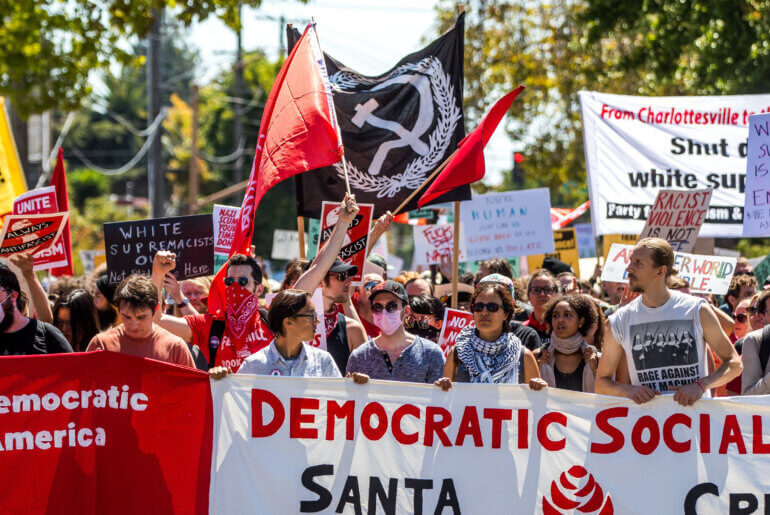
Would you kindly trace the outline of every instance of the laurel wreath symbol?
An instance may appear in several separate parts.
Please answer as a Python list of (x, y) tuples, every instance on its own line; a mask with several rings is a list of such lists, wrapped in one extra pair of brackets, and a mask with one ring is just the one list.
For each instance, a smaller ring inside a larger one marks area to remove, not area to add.
[[(454, 100), (454, 89), (449, 74), (444, 72), (441, 62), (435, 57), (429, 56), (416, 63), (411, 63), (399, 66), (383, 78), (374, 79), (347, 71), (338, 71), (329, 78), (332, 84), (342, 90), (349, 89), (362, 84), (371, 85), (411, 71), (426, 75), (430, 78), (432, 94), (439, 112), (439, 121), (429, 137), (429, 151), (423, 156), (419, 156), (408, 164), (403, 172), (390, 176), (380, 175), (376, 177), (360, 170), (353, 163), (348, 163), (349, 182), (353, 188), (367, 192), (377, 192), (377, 198), (393, 197), (403, 189), (416, 189), (424, 182), (428, 174), (444, 155), (458, 123), (462, 116), (461, 110)], [(334, 166), (338, 176), (343, 180), (345, 176), (342, 164), (337, 162)]]

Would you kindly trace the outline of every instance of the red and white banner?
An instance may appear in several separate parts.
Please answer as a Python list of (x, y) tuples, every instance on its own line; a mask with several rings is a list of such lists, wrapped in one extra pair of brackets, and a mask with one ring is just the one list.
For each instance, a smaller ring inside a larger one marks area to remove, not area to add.
[[(371, 227), (374, 208), (374, 204), (358, 204), (360, 210), (349, 227), (339, 254), (341, 259), (347, 264), (354, 265), (358, 268), (358, 274), (353, 277), (351, 285), (361, 285), (364, 265), (368, 251), (369, 232)], [(322, 248), (329, 239), (338, 221), (340, 203), (324, 201), (322, 205), (321, 227), (318, 240), (318, 251)]]
[(48, 249), (58, 241), (69, 217), (69, 212), (58, 213), (29, 215), (9, 215), (5, 217), (0, 238), (0, 257), (6, 257), (12, 254), (40, 250)]
[(468, 312), (455, 309), (447, 308), (444, 312), (444, 317), (442, 326), (438, 341), (438, 344), (446, 357), (454, 345), (459, 332), (468, 325), (474, 326), (473, 314)]
[(763, 506), (770, 466), (770, 399), (764, 396), (700, 401), (693, 407), (682, 407), (664, 395), (639, 408), (628, 400), (552, 389), (534, 393), (524, 386), (455, 384), (447, 394), (430, 385), (373, 381), (363, 387), (344, 380), (235, 376), (211, 384), (215, 415), (210, 514), (323, 512), (358, 513), (588, 513), (597, 514), (702, 513), (744, 513), (736, 507)]
[(233, 242), (240, 210), (238, 207), (214, 204), (212, 213), (214, 232), (214, 251), (219, 254), (228, 255)]
[(650, 211), (644, 228), (640, 234), (639, 238), (655, 237), (667, 240), (674, 251), (685, 252), (690, 252), (694, 246), (699, 232), (708, 212), (712, 191), (713, 190), (660, 190), (657, 195)]
[[(13, 214), (17, 215), (38, 214), (49, 214), (58, 212), (58, 204), (55, 186), (49, 186), (28, 191), (20, 195), (14, 200), (13, 207)], [(65, 243), (63, 238), (59, 238), (56, 242), (49, 247), (35, 254), (34, 270), (41, 270), (67, 266), (68, 262), (65, 247)]]
[(211, 400), (207, 374), (182, 367), (111, 352), (42, 356), (5, 357), (0, 360), (0, 481), (3, 487), (0, 511), (4, 513), (88, 514), (207, 513), (211, 447)]

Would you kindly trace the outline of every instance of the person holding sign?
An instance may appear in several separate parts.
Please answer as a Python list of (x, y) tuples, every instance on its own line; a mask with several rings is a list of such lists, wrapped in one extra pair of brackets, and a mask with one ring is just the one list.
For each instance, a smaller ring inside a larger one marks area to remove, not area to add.
[(540, 390), (548, 384), (541, 379), (535, 357), (508, 328), (514, 309), (514, 302), (507, 287), (498, 283), (479, 284), (472, 297), (471, 304), (475, 327), (469, 325), (463, 328), (457, 337), (455, 347), (448, 355), (442, 378), (436, 381), (435, 385), (446, 391), (450, 390), (452, 381), (478, 383), (512, 384), (527, 383), (532, 390)]
[[(705, 300), (667, 289), (667, 280), (673, 272), (674, 253), (667, 241), (657, 238), (646, 238), (639, 241), (631, 252), (627, 272), (630, 291), (642, 294), (609, 317), (595, 384), (596, 393), (629, 398), (639, 404), (650, 401), (662, 392), (674, 392), (674, 400), (685, 406), (693, 404), (711, 388), (725, 384), (740, 374), (742, 369), (741, 361)], [(707, 344), (723, 363), (712, 373), (707, 375)], [(624, 358), (630, 378), (630, 384), (623, 384), (613, 376)]]

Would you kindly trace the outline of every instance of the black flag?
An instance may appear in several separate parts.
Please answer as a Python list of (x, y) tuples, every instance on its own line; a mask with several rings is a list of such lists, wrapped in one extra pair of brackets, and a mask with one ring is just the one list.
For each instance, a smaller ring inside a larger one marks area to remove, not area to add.
[[(389, 210), (393, 210), (427, 179), (434, 170), (455, 150), (465, 134), (462, 104), (463, 74), (464, 14), (460, 14), (454, 27), (423, 49), (403, 58), (391, 70), (377, 77), (364, 76), (346, 67), (325, 53), (325, 61), (334, 92), (334, 100), (348, 167), (350, 186), (358, 202), (375, 204), (375, 218)], [(344, 167), (340, 162), (332, 166), (296, 176), (296, 185), (298, 215), (319, 218), (322, 200), (337, 201), (345, 195)], [(432, 204), (471, 198), (469, 185), (452, 191), (435, 200)], [(290, 48), (301, 35), (296, 29), (287, 28)], [(406, 207), (404, 211), (417, 209), (418, 194)]]

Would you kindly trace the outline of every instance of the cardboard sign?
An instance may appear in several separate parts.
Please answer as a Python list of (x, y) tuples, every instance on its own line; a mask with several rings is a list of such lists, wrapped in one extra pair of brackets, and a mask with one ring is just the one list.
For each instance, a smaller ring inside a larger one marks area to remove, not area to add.
[(749, 117), (749, 131), (747, 149), (746, 187), (744, 205), (743, 236), (765, 236), (770, 235), (770, 113), (753, 115)]
[(655, 237), (667, 240), (674, 251), (685, 252), (690, 252), (695, 244), (700, 229), (706, 218), (712, 193), (711, 189), (704, 190), (660, 190), (656, 197), (644, 228), (639, 238)]
[[(339, 256), (346, 263), (358, 267), (358, 274), (352, 278), (352, 285), (360, 285), (365, 261), (368, 253), (368, 241), (374, 208), (374, 204), (358, 204), (360, 209), (347, 231)], [(322, 209), (321, 227), (316, 255), (320, 249), (330, 238), (338, 219), (340, 203), (334, 202), (323, 202)]]
[(214, 274), (214, 245), (213, 220), (210, 214), (197, 215), (112, 223), (104, 224), (105, 244), (110, 283), (118, 283), (132, 274), (149, 274), (152, 269), (153, 258), (159, 250), (171, 251), (177, 254), (177, 263), (173, 274), (180, 280)]
[(230, 206), (214, 204), (212, 212), (214, 237), (214, 267), (216, 271), (227, 262), (235, 233), (237, 222), (241, 208)]
[[(42, 188), (31, 190), (20, 195), (14, 200), (13, 209), (13, 214), (23, 215), (32, 214), (50, 214), (58, 211), (56, 193), (54, 185)], [(38, 252), (34, 256), (34, 270), (42, 270), (66, 266), (68, 263), (63, 240), (59, 239), (47, 248)]]
[[(678, 275), (690, 283), (690, 292), (722, 295), (727, 293), (737, 261), (736, 257), (711, 256), (697, 255), (679, 252), (674, 252), (674, 267), (679, 273)], [(603, 269), (601, 280), (606, 281), (628, 283), (626, 269), (630, 260), (630, 254), (634, 247), (633, 245), (613, 244)]]
[(290, 260), (297, 259), (300, 257), (299, 248), (299, 232), (290, 230), (276, 229), (273, 235), (273, 242), (271, 254), (271, 259)]
[(33, 251), (38, 252), (50, 247), (58, 241), (69, 216), (69, 212), (58, 213), (25, 215), (9, 215), (5, 217), (2, 232), (0, 236), (0, 257), (6, 257), (12, 254)]
[(594, 237), (592, 228), (590, 223), (583, 224), (574, 224), (578, 246), (579, 257), (582, 258), (596, 257), (596, 243)]
[(761, 288), (765, 281), (768, 276), (770, 276), (770, 255), (764, 257), (759, 263), (754, 266), (754, 274), (760, 288)]
[(546, 257), (550, 257), (558, 259), (566, 263), (571, 266), (574, 273), (579, 275), (579, 260), (577, 236), (574, 228), (567, 228), (553, 231), (553, 236), (555, 252), (546, 254), (532, 255), (527, 257), (528, 265), (530, 272), (542, 267), (543, 262)]
[(446, 357), (454, 346), (456, 338), (461, 330), (468, 325), (473, 326), (474, 322), (472, 313), (449, 308), (445, 309), (442, 327), (438, 341), (438, 344)]
[[(100, 264), (105, 261), (105, 250), (80, 250), (79, 254), (84, 270), (85, 275), (91, 275), (96, 267)], [(100, 261), (98, 264), (96, 260)]]
[(306, 218), (305, 220), (308, 227), (308, 232), (307, 247), (306, 258), (311, 261), (315, 257), (319, 244), (318, 246), (320, 231), (320, 220), (313, 218)]
[(639, 234), (607, 234), (603, 236), (602, 251), (605, 261), (606, 261), (611, 248), (613, 244), (634, 245), (639, 239)]
[[(440, 264), (442, 258), (451, 260), (453, 257), (453, 246), (454, 224), (445, 224), (441, 225), (433, 225), (413, 226), (415, 252), (414, 250), (415, 261), (412, 266), (436, 264)], [(466, 245), (462, 224), (460, 224), (460, 235), (458, 243), (459, 247), (459, 261), (466, 261), (466, 253), (465, 249)]]
[(461, 219), (464, 226), (468, 261), (511, 257), (554, 252), (550, 214), (550, 195), (547, 187), (527, 190), (477, 195), (470, 201), (461, 202)]

